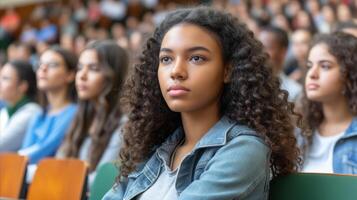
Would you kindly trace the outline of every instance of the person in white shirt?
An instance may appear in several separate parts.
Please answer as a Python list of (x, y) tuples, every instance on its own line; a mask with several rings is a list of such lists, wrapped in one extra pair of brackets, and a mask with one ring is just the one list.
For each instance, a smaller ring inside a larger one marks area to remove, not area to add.
[(24, 61), (16, 60), (7, 62), (1, 69), (0, 82), (0, 99), (6, 103), (6, 106), (0, 110), (0, 152), (9, 151), (16, 152), (21, 146), (29, 123), (33, 115), (41, 111), (40, 106), (34, 102), (37, 93), (36, 84), (36, 76), (30, 64)]
[(354, 55), (357, 51), (357, 38), (349, 34), (339, 32), (331, 34), (321, 34), (314, 38), (309, 51), (307, 62), (307, 73), (305, 79), (305, 94), (304, 92), (302, 111), (307, 128), (312, 131), (305, 134), (303, 146), (304, 156), (303, 172), (340, 173), (357, 174), (356, 156), (352, 156), (357, 149), (357, 75), (357, 57)]

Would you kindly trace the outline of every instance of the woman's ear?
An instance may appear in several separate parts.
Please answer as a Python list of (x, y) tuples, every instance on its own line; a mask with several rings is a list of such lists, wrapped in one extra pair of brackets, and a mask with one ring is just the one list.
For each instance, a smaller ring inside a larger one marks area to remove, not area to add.
[(229, 83), (231, 79), (232, 68), (233, 68), (231, 63), (227, 63), (225, 66), (224, 71), (224, 83)]

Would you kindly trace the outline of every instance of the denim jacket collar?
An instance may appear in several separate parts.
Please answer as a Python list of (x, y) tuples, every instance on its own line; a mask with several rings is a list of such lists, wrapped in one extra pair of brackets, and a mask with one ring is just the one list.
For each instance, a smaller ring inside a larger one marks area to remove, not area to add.
[(200, 148), (214, 146), (221, 146), (226, 144), (229, 130), (231, 130), (236, 123), (232, 122), (228, 119), (228, 117), (223, 116), (208, 132), (204, 135), (196, 145), (195, 149)]
[[(225, 116), (223, 116), (213, 127), (209, 129), (209, 130), (199, 141), (196, 145), (193, 151), (200, 148), (215, 146), (222, 146), (226, 144), (229, 130), (237, 123), (232, 122)], [(182, 127), (178, 127), (174, 132), (161, 146), (157, 151), (158, 155), (165, 161), (169, 161), (169, 157), (176, 147), (184, 137), (184, 132)]]
[(346, 130), (346, 132), (344, 136), (343, 137), (343, 138), (348, 137), (357, 136), (357, 117), (354, 117), (350, 125)]
[[(227, 135), (229, 131), (236, 123), (232, 122), (225, 116), (223, 116), (213, 127), (209, 129), (209, 130), (200, 140), (196, 145), (196, 148), (198, 148), (210, 146), (223, 145), (226, 143), (227, 139)], [(184, 135), (183, 128), (179, 126), (174, 132), (163, 144), (160, 148), (160, 149), (164, 149), (169, 150), (169, 148), (175, 148), (176, 145), (183, 139)]]

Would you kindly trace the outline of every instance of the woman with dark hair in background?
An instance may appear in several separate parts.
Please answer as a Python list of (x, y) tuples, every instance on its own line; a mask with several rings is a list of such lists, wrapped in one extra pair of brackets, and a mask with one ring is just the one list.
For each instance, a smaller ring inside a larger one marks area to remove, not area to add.
[(14, 60), (7, 63), (1, 68), (0, 77), (0, 99), (6, 102), (7, 106), (1, 109), (0, 114), (0, 152), (5, 151), (16, 151), (20, 148), (29, 123), (33, 115), (41, 111), (41, 107), (36, 103), (36, 95), (37, 91), (36, 84), (36, 76), (31, 65), (24, 61)]
[(34, 117), (28, 128), (21, 148), (18, 153), (29, 157), (29, 163), (34, 164), (45, 157), (53, 156), (60, 145), (73, 119), (75, 113), (77, 109), (74, 103), (76, 95), (74, 85), (75, 71), (77, 64), (77, 57), (72, 53), (59, 47), (52, 47), (44, 52), (40, 57), (39, 66), (36, 73), (37, 77), (37, 84), (38, 90), (42, 92), (40, 102), (43, 107), (43, 111), (36, 115)]
[(121, 169), (117, 184), (102, 198), (106, 200), (115, 199), (165, 200), (184, 199), (188, 200), (209, 199), (229, 200), (234, 199), (268, 199), (269, 178), (296, 171), (299, 161), (299, 153), (293, 131), (293, 104), (287, 102), (287, 92), (279, 89), (279, 81), (272, 74), (267, 65), (267, 54), (263, 52), (263, 45), (255, 39), (252, 32), (241, 22), (229, 14), (205, 7), (179, 10), (169, 14), (148, 40), (139, 64), (135, 66), (134, 73), (130, 78), (127, 87), (129, 92), (125, 95), (129, 104), (129, 118), (123, 133), (123, 146), (120, 153)]
[(315, 37), (310, 48), (307, 63), (307, 72), (305, 80), (305, 95), (303, 103), (303, 112), (307, 126), (312, 131), (306, 137), (304, 141), (304, 163), (302, 171), (307, 172), (340, 173), (357, 174), (357, 154), (355, 154), (357, 147), (357, 64), (357, 58), (355, 54), (357, 51), (357, 38), (349, 34), (337, 32), (329, 35), (325, 34)]
[(76, 78), (76, 85), (79, 102), (78, 112), (70, 129), (56, 157), (72, 157), (87, 161), (89, 164), (89, 187), (93, 180), (97, 166), (106, 162), (114, 161), (118, 153), (120, 146), (120, 128), (125, 121), (120, 106), (119, 98), (128, 66), (128, 57), (124, 49), (120, 48), (114, 41), (96, 41), (88, 45), (82, 52), (79, 57)]

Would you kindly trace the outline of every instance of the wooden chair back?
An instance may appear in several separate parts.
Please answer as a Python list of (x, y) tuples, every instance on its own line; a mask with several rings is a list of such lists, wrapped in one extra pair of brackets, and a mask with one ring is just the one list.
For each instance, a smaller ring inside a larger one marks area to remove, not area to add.
[(27, 161), (28, 161), (27, 157), (19, 155), (15, 153), (0, 153), (0, 197), (13, 198), (20, 198), (21, 194), (23, 190), (23, 186), (25, 181), (26, 175)]
[(74, 159), (57, 159), (47, 158), (39, 162), (37, 170), (35, 173), (34, 178), (29, 188), (27, 199), (30, 200), (43, 200), (47, 199), (56, 200), (79, 200), (85, 198), (87, 173), (87, 166), (85, 162), (80, 160)]

